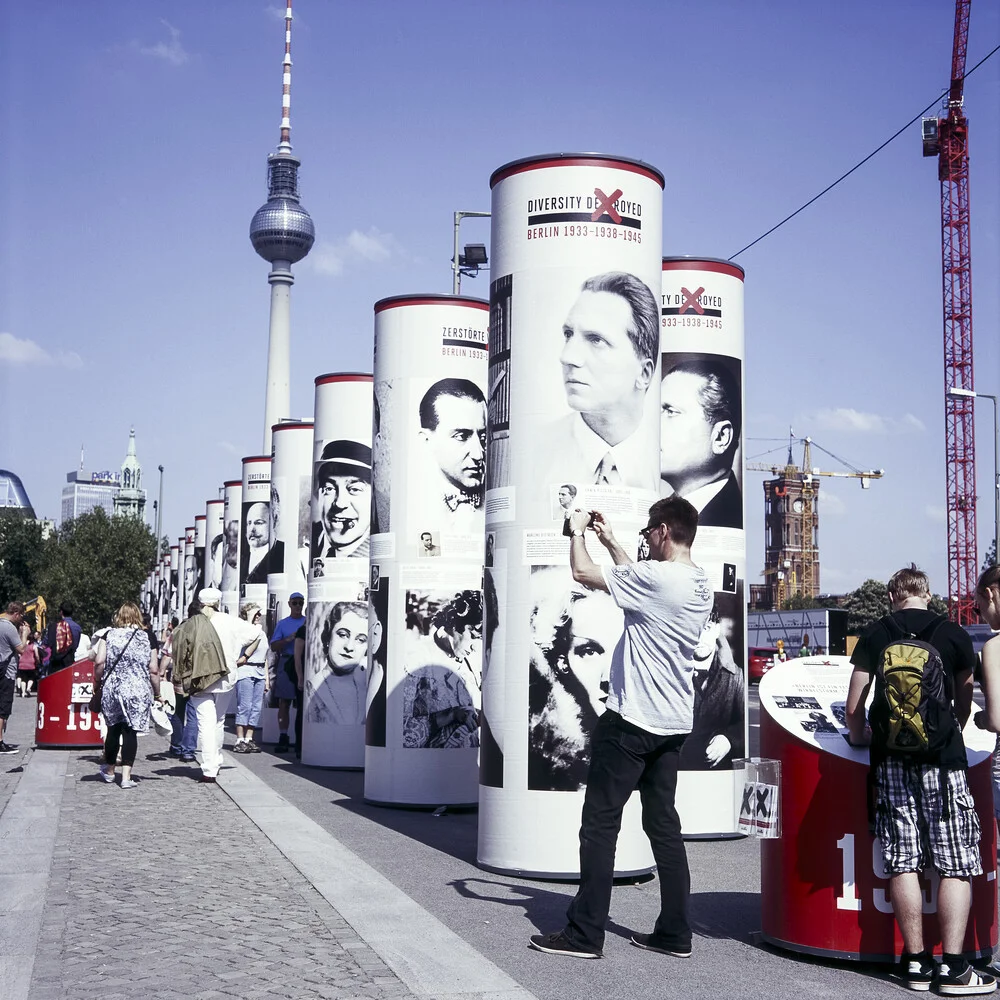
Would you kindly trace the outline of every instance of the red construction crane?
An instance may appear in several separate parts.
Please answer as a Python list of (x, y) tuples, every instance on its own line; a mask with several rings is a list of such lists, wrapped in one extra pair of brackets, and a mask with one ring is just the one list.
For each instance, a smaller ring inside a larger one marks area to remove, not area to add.
[(923, 120), (923, 156), (937, 156), (941, 189), (947, 506), (948, 598), (951, 619), (962, 625), (977, 621), (974, 596), (978, 573), (976, 522), (976, 486), (973, 397), (950, 395), (950, 389), (974, 390), (970, 233), (968, 122), (963, 112), (963, 94), (971, 0), (956, 0), (951, 82), (943, 117)]

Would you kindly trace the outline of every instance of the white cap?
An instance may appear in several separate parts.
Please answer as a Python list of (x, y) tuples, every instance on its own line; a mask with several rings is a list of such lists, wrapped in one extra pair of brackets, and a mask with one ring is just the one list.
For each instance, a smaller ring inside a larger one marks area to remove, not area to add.
[(210, 587), (201, 590), (198, 595), (199, 602), (203, 605), (208, 605), (217, 607), (221, 604), (222, 593), (218, 588)]

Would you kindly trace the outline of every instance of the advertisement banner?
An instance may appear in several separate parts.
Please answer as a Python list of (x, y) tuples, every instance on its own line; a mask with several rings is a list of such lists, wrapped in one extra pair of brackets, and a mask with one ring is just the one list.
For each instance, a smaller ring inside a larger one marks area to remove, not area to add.
[[(637, 558), (649, 507), (659, 495), (659, 400), (657, 391), (659, 362), (663, 177), (656, 169), (636, 161), (593, 154), (565, 154), (515, 161), (493, 173), (486, 517), (487, 547), (484, 594), (495, 594), (495, 607), (486, 599), (486, 642), (478, 861), (489, 869), (570, 878), (578, 876), (580, 814), (590, 757), (590, 736), (606, 702), (611, 655), (623, 629), (623, 616), (609, 596), (575, 584), (569, 568), (569, 540), (562, 531), (570, 510), (600, 510), (627, 552)], [(617, 875), (646, 871), (653, 865), (649, 843), (641, 829), (638, 796), (633, 796), (625, 811), (615, 862)], [(603, 547), (590, 535), (587, 547), (595, 561), (608, 561)]]
[(323, 767), (357, 769), (364, 766), (364, 715), (368, 676), (368, 643), (369, 639), (368, 582), (372, 501), (372, 376), (368, 373), (328, 373), (315, 378), (315, 425), (307, 457), (311, 502), (306, 534), (308, 549), (308, 589), (302, 763)]
[(170, 616), (180, 617), (180, 575), (179, 571), (183, 546), (183, 539), (180, 539), (179, 544), (170, 546), (169, 559), (169, 575), (168, 579), (169, 595), (168, 607)]
[(224, 482), (224, 504), (223, 523), (224, 545), (221, 576), (222, 610), (234, 615), (238, 613), (239, 601), (239, 574), (241, 543), (241, 521), (242, 479)]
[(200, 590), (205, 587), (205, 555), (207, 530), (206, 523), (207, 519), (206, 514), (195, 515), (195, 542), (194, 546), (195, 576), (191, 597), (192, 599), (196, 598)]
[(182, 617), (187, 618), (187, 609), (193, 599), (197, 597), (198, 589), (198, 576), (197, 561), (195, 553), (196, 529), (194, 525), (185, 528), (184, 549), (181, 584), (182, 588), (182, 595), (181, 606), (184, 612)]
[(744, 271), (730, 261), (670, 256), (662, 261), (661, 355), (658, 373), (660, 413), (660, 491), (663, 496), (677, 494), (689, 500), (699, 510), (699, 526), (691, 558), (708, 573), (714, 592), (713, 610), (696, 651), (694, 725), (681, 753), (676, 802), (685, 835), (716, 836), (738, 833), (738, 818), (733, 805), (741, 779), (733, 763), (747, 755), (746, 556), (744, 513)]
[(226, 548), (226, 541), (224, 529), (224, 517), (225, 501), (220, 499), (206, 501), (205, 530), (205, 541), (202, 571), (204, 586), (222, 590), (223, 567), (225, 562)]
[(270, 552), (274, 539), (274, 530), (270, 500), (271, 456), (253, 456), (242, 459), (242, 490), (240, 508), (239, 591), (239, 603), (252, 602), (263, 608), (267, 608), (267, 579)]
[[(413, 805), (471, 804), (476, 802), (482, 674), (482, 574), (485, 524), (488, 302), (459, 296), (423, 295), (386, 298), (375, 304), (375, 335), (371, 565), (380, 593), (371, 595), (371, 624), (369, 698), (373, 703), (365, 756), (365, 799), (386, 804)], [(389, 618), (380, 620), (380, 607)]]

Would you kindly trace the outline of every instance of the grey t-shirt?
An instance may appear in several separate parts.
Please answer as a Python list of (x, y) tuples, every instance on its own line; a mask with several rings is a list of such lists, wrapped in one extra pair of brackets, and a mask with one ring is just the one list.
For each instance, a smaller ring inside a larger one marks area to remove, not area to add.
[(18, 629), (9, 619), (0, 618), (0, 669), (4, 669), (4, 678), (10, 680), (16, 678), (19, 657), (15, 650), (22, 643)]
[(610, 692), (606, 705), (629, 722), (651, 733), (662, 735), (690, 733), (693, 723), (694, 690), (693, 685), (694, 666), (693, 653), (712, 608), (713, 596), (706, 574), (701, 568), (675, 562), (644, 561), (603, 568), (604, 579), (614, 600), (624, 613), (625, 629), (614, 651), (610, 669)]

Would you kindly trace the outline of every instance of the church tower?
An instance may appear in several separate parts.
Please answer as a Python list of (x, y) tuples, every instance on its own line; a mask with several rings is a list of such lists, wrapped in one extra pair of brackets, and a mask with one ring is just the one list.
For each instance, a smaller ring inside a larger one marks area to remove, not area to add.
[(142, 469), (136, 455), (134, 426), (130, 431), (127, 453), (121, 468), (120, 487), (114, 499), (114, 511), (116, 515), (126, 515), (140, 518), (144, 517), (146, 494), (142, 486)]

